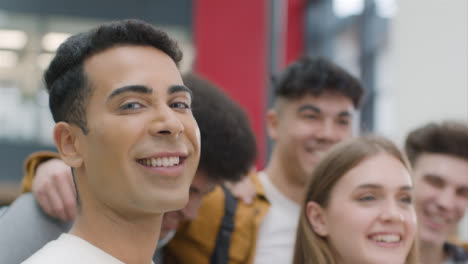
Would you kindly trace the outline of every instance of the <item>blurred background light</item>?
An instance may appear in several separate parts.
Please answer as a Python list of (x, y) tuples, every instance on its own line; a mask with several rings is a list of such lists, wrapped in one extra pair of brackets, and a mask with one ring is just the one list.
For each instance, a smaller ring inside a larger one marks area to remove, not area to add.
[(65, 41), (65, 40), (71, 35), (67, 33), (49, 32), (43, 36), (41, 43), (44, 50), (51, 52), (55, 52), (59, 45)]
[(397, 4), (395, 0), (378, 0), (376, 1), (377, 7), (377, 12), (379, 16), (386, 18), (391, 18), (396, 15), (397, 11)]
[(20, 50), (22, 49), (26, 46), (28, 38), (25, 32), (18, 30), (9, 30), (3, 29), (1, 30), (0, 31), (0, 49), (9, 49)]
[(0, 50), (0, 68), (12, 68), (17, 66), (18, 62), (18, 55), (16, 52), (12, 51)]
[(364, 6), (364, 0), (333, 0), (333, 8), (334, 14), (338, 17), (346, 17), (352, 15), (356, 15), (362, 13)]

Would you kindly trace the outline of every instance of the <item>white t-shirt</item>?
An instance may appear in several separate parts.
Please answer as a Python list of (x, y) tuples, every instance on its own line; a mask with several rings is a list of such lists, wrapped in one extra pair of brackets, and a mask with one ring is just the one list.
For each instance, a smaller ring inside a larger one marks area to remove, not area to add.
[(80, 264), (84, 263), (89, 264), (125, 264), (123, 262), (88, 242), (74, 235), (68, 234), (62, 234), (58, 239), (48, 243), (29, 258), (22, 263), (27, 264), (61, 264), (65, 263), (70, 264)]
[(270, 207), (259, 228), (255, 255), (254, 264), (288, 264), (292, 263), (294, 247), (296, 236), (296, 231), (298, 224), (300, 213), (300, 205), (291, 200), (281, 193), (273, 184), (265, 172), (259, 172), (258, 176), (263, 187), (266, 197), (270, 203)]

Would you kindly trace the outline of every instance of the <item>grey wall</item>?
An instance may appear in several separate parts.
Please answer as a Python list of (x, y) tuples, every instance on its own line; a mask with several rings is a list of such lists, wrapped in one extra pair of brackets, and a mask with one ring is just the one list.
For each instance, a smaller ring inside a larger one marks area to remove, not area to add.
[(54, 147), (48, 146), (44, 146), (34, 143), (18, 143), (0, 142), (0, 181), (13, 181), (18, 182), (22, 179), (23, 173), (23, 162), (26, 157), (31, 153), (35, 151), (42, 150), (47, 150), (56, 151)]
[(125, 0), (87, 0), (73, 1), (51, 0), (0, 0), (0, 9), (8, 11), (24, 13), (30, 13), (38, 15), (49, 15), (72, 16), (107, 19), (139, 18), (155, 24), (182, 26), (189, 29), (192, 21), (192, 0), (135, 0), (131, 1)]

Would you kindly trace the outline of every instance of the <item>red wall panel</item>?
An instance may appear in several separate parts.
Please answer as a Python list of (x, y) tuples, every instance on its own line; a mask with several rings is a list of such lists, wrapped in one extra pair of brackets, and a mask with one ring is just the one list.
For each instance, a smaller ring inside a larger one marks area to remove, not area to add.
[(286, 58), (285, 60), (286, 66), (301, 57), (304, 53), (304, 40), (305, 6), (305, 0), (288, 0), (287, 20), (287, 24), (286, 29), (287, 29), (286, 50), (285, 54)]
[(247, 111), (257, 139), (257, 144), (259, 151), (259, 160), (257, 164), (261, 167), (264, 163), (265, 155), (265, 130), (264, 115), (266, 106), (269, 62), (268, 56), (269, 52), (269, 8), (267, 0), (197, 0), (194, 4), (194, 40), (196, 49), (195, 66), (195, 71), (206, 77), (220, 86)]

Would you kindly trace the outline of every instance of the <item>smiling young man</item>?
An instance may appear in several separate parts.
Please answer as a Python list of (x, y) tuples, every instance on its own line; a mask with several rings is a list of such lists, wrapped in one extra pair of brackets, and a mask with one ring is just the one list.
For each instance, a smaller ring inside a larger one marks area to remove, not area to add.
[(56, 240), (49, 243), (27, 260), (26, 263), (150, 263), (158, 241), (163, 214), (168, 211), (183, 208), (187, 202), (190, 184), (198, 165), (200, 150), (200, 137), (198, 127), (191, 111), (191, 91), (184, 85), (177, 65), (182, 55), (176, 44), (163, 32), (142, 21), (126, 20), (102, 25), (88, 32), (72, 36), (60, 46), (45, 75), (46, 86), (50, 95), (50, 108), (56, 124), (54, 131), (54, 141), (63, 161), (72, 168), (79, 203), (77, 217), (69, 233), (63, 234)]
[(353, 117), (362, 97), (363, 91), (361, 83), (341, 68), (325, 59), (305, 57), (289, 66), (274, 82), (276, 98), (274, 107), (267, 114), (268, 133), (275, 143), (267, 168), (250, 178), (255, 185), (256, 195), (252, 204), (246, 204), (240, 201), (229, 209), (228, 198), (222, 190), (218, 189), (205, 198), (197, 218), (178, 229), (175, 237), (168, 245), (167, 254), (173, 257), (171, 263), (217, 264), (226, 263), (258, 264), (267, 263), (291, 263), (300, 208), (299, 204), (303, 198), (307, 180), (321, 155), (333, 145), (352, 136)]
[[(256, 154), (255, 138), (244, 111), (219, 88), (208, 81), (194, 74), (187, 74), (183, 76), (184, 84), (189, 87), (194, 95), (192, 102), (192, 112), (199, 126), (202, 142), (199, 166), (190, 186), (189, 200), (186, 206), (179, 210), (166, 212), (162, 220), (160, 238), (154, 257), (155, 263), (163, 263), (163, 254), (162, 249), (173, 236), (179, 223), (184, 220), (191, 220), (196, 216), (204, 196), (213, 190), (216, 185), (225, 181), (235, 182), (248, 173), (255, 160)], [(23, 191), (28, 192), (32, 191), (40, 206), (51, 216), (66, 221), (74, 220), (76, 213), (76, 195), (70, 169), (64, 162), (56, 158), (58, 154), (51, 152), (39, 152), (31, 155), (26, 161), (26, 173), (23, 183)], [(34, 234), (17, 232), (14, 239), (9, 241), (11, 247), (23, 248), (17, 255), (0, 251), (0, 260), (19, 262), (30, 252), (42, 246), (54, 237), (48, 231), (36, 231), (36, 236), (42, 237), (33, 239)], [(22, 219), (22, 225), (16, 225), (14, 229), (23, 226), (37, 226), (37, 219)], [(47, 223), (55, 227), (56, 219), (47, 218)], [(68, 225), (60, 223), (61, 229), (66, 233)]]
[(448, 121), (440, 123), (432, 123), (416, 129), (409, 134), (406, 140), (405, 149), (409, 159), (412, 164), (415, 183), (415, 203), (419, 226), (419, 235), (421, 247), (421, 263), (429, 264), (454, 263), (468, 263), (467, 253), (462, 248), (448, 242), (456, 231), (457, 226), (468, 208), (468, 124), (452, 121)]

